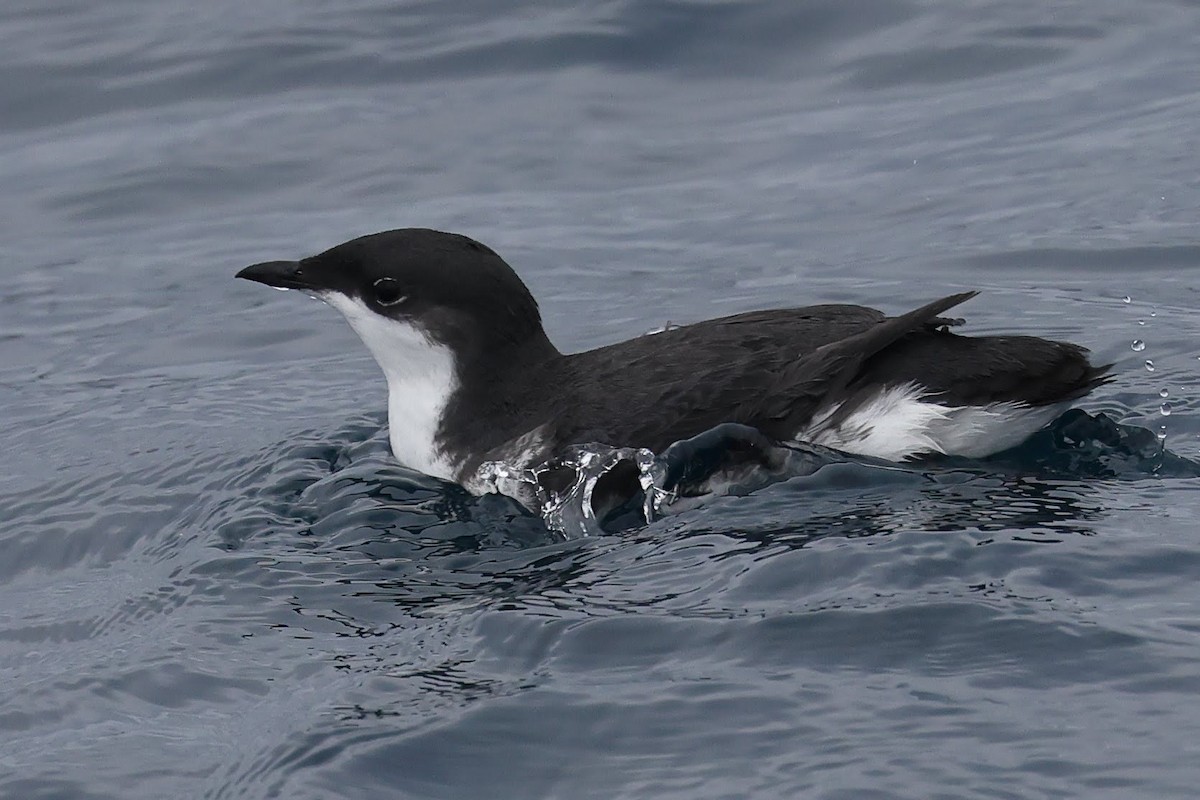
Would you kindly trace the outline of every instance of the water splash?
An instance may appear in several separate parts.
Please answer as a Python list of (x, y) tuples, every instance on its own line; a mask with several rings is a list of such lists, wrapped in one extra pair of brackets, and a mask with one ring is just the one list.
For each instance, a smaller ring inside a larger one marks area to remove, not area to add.
[[(920, 468), (852, 456), (810, 444), (775, 442), (749, 426), (728, 423), (672, 445), (659, 454), (641, 448), (617, 448), (595, 442), (569, 447), (552, 459), (528, 468), (495, 461), (481, 465), (475, 479), (487, 489), (513, 498), (541, 517), (546, 527), (566, 538), (604, 535), (632, 529), (687, 510), (714, 497), (746, 495), (783, 480), (812, 475), (833, 465), (849, 465), (874, 475), (901, 473), (920, 474), (935, 464), (962, 464), (963, 458), (936, 458)], [(1200, 464), (1165, 450), (1166, 424), (1154, 428), (1120, 425), (1103, 413), (1093, 416), (1074, 408), (1019, 446), (983, 460), (994, 465), (1012, 463), (1022, 471), (1072, 477), (1143, 477), (1147, 475), (1200, 478)], [(1162, 402), (1160, 414), (1171, 415), (1171, 404)]]
[(1103, 412), (1093, 415), (1078, 409), (1071, 409), (1044, 429), (1016, 448), (985, 460), (991, 463), (1008, 463), (1024, 474), (1054, 475), (1074, 480), (1091, 477), (1098, 478), (1141, 479), (1151, 475), (1176, 478), (1200, 478), (1200, 463), (1165, 449), (1166, 425), (1147, 427), (1119, 423)]
[[(727, 423), (671, 445), (660, 454), (642, 448), (617, 448), (595, 442), (568, 447), (551, 459), (528, 468), (497, 461), (484, 463), (477, 471), (474, 482), (490, 490), (519, 500), (525, 507), (540, 514), (547, 527), (569, 538), (599, 535), (648, 524), (666, 515), (681, 512), (711, 496), (744, 495), (781, 480), (812, 474), (828, 464), (845, 461), (848, 457), (826, 448), (798, 443), (780, 443), (745, 425)], [(856, 459), (866, 468), (897, 469), (892, 465), (879, 465)]]
[[(652, 472), (655, 456), (653, 452), (640, 448), (617, 448), (595, 443), (570, 446), (560, 456), (529, 468), (517, 467), (502, 461), (485, 462), (477, 471), (476, 479), (496, 492), (513, 497), (541, 515), (547, 527), (569, 538), (605, 534), (605, 522), (610, 517), (632, 511), (637, 514), (639, 525), (650, 522), (657, 518), (663, 492), (654, 483)], [(632, 502), (635, 508), (626, 508)]]
[[(623, 511), (640, 514), (637, 524), (652, 522), (655, 518), (657, 489), (650, 474), (655, 456), (649, 449), (613, 448), (594, 443), (570, 448), (560, 459), (541, 465), (536, 472), (540, 485), (546, 486), (544, 476), (566, 470), (574, 473), (574, 478), (563, 489), (543, 488), (542, 515), (548, 526), (569, 536), (586, 536), (604, 534), (606, 521)], [(636, 490), (631, 482), (636, 482)]]

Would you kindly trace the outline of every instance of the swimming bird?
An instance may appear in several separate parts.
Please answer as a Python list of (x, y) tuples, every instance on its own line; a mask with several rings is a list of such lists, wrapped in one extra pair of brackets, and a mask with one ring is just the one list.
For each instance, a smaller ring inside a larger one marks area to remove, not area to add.
[(1093, 366), (1078, 345), (1028, 336), (963, 336), (949, 330), (963, 321), (941, 316), (977, 293), (954, 293), (896, 317), (858, 305), (823, 305), (748, 312), (695, 323), (577, 353), (561, 353), (546, 335), (536, 300), (514, 270), (492, 249), (463, 235), (409, 227), (360, 237), (303, 260), (262, 262), (242, 269), (236, 277), (315, 295), (342, 313), (378, 362), (387, 380), (389, 435), (392, 452), (400, 464), (480, 493), (486, 489), (473, 477), (484, 462), (501, 461), (523, 467), (545, 462), (568, 445), (590, 442), (655, 451), (729, 422), (747, 426), (774, 440), (807, 442), (854, 454), (895, 461), (936, 454), (983, 457), (1017, 445), (1104, 381), (1109, 366)]

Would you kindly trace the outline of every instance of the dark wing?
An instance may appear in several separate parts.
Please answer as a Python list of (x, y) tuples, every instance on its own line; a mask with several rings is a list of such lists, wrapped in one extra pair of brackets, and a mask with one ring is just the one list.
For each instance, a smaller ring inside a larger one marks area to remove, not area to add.
[(1089, 361), (1087, 350), (1077, 345), (1028, 336), (964, 337), (945, 332), (909, 336), (888, 349), (885, 357), (874, 358), (865, 365), (857, 383), (863, 386), (903, 384), (918, 374), (934, 400), (950, 405), (980, 405), (997, 402), (1019, 402), (1034, 406), (1052, 404), (1081, 397), (1112, 378), (1107, 374), (1112, 365), (1093, 366)]
[(937, 315), (974, 297), (978, 292), (970, 291), (945, 297), (897, 317), (885, 319), (860, 332), (825, 344), (787, 364), (780, 372), (760, 400), (743, 411), (746, 415), (741, 421), (758, 427), (768, 434), (783, 438), (791, 438), (821, 407), (845, 398), (849, 393), (849, 388), (862, 374), (864, 364), (914, 331), (922, 331), (926, 336), (938, 335), (929, 331), (929, 327), (947, 324)]
[(556, 420), (556, 437), (565, 442), (601, 441), (633, 444), (657, 450), (725, 422), (738, 421), (756, 424), (755, 408), (761, 399), (777, 390), (778, 377), (795, 362), (831, 342), (842, 340), (886, 323), (887, 318), (878, 310), (850, 305), (826, 305), (784, 310), (756, 311), (699, 323), (568, 356), (569, 370), (560, 380), (568, 380), (580, 390), (573, 395), (581, 400), (574, 408), (545, 409), (546, 415)]

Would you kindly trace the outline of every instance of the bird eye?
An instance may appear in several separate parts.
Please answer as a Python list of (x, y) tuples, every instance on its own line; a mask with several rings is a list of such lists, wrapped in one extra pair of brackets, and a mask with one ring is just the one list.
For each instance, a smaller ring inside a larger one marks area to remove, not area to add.
[(402, 292), (399, 284), (396, 280), (386, 277), (377, 280), (373, 285), (376, 301), (383, 306), (391, 306), (397, 304), (407, 298)]

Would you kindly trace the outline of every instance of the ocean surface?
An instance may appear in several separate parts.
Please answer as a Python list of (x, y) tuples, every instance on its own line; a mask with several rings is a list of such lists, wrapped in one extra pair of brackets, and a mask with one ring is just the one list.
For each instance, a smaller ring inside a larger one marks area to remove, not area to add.
[[(1200, 781), (1200, 6), (1196, 2), (847, 0), (510, 2), (7, 0), (0, 13), (0, 798), (106, 798), (1196, 798)], [(383, 378), (358, 339), (331, 308), (232, 278), (253, 261), (306, 256), (358, 235), (406, 225), (464, 232), (496, 248), (531, 285), (560, 349), (594, 347), (661, 327), (754, 308), (854, 301), (898, 313), (955, 290), (979, 289), (964, 332), (1037, 334), (1077, 341), (1114, 366), (1115, 380), (1022, 450), (1000, 459), (877, 470), (845, 463), (617, 534), (563, 539), (500, 497), (480, 498), (397, 466), (387, 452)]]

